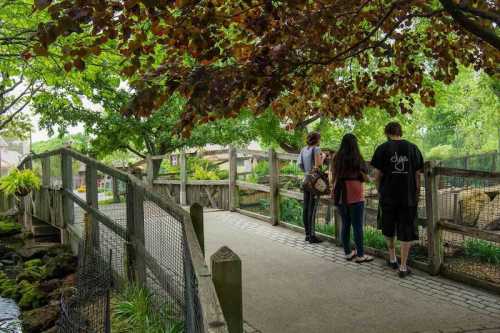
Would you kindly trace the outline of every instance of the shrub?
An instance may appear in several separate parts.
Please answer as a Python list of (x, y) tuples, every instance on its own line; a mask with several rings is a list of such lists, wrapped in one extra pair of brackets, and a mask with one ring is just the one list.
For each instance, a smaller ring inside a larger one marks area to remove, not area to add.
[(426, 159), (431, 160), (446, 160), (452, 158), (455, 154), (455, 149), (450, 145), (440, 145), (433, 147), (426, 155)]
[(264, 177), (269, 174), (269, 165), (268, 161), (264, 160), (262, 160), (257, 163), (253, 169), (251, 174), (248, 177), (248, 181), (254, 183), (259, 183), (260, 180)]
[[(148, 289), (133, 285), (126, 288), (112, 300), (112, 333), (142, 332), (155, 333), (178, 333), (183, 332), (184, 328), (183, 322), (175, 318), (175, 317), (166, 304), (156, 305), (154, 299), (153, 295)], [(171, 327), (169, 331), (165, 331), (165, 327)]]
[(281, 166), (280, 172), (281, 174), (290, 175), (301, 175), (304, 173), (300, 169), (296, 163), (290, 162), (292, 163), (288, 163), (282, 167)]
[(40, 307), (47, 303), (47, 295), (40, 291), (37, 284), (33, 284), (23, 279), (18, 285), (18, 289), (21, 297), (18, 303), (19, 307), (24, 310), (27, 310)]
[(0, 237), (5, 237), (15, 235), (21, 233), (22, 229), (21, 225), (15, 222), (6, 221), (2, 221), (1, 223), (0, 221)]
[(332, 236), (334, 233), (335, 228), (334, 224), (316, 224), (315, 226), (315, 230), (320, 233)]
[(385, 238), (380, 230), (378, 230), (372, 227), (366, 227), (364, 230), (364, 245), (368, 247), (371, 247), (377, 249), (386, 249), (386, 243)]
[(29, 169), (21, 170), (17, 169), (13, 169), (8, 175), (0, 179), (0, 188), (5, 194), (9, 195), (13, 195), (18, 194), (23, 191), (30, 191), (34, 189), (37, 190), (40, 188), (41, 182), (40, 178), (34, 171)]
[(473, 239), (467, 239), (464, 243), (464, 250), (467, 257), (473, 258), (485, 263), (496, 264), (500, 264), (500, 247), (492, 243), (483, 240)]
[(292, 198), (282, 198), (280, 205), (280, 219), (285, 222), (300, 226), (303, 226), (302, 216), (303, 212), (303, 208), (300, 201)]

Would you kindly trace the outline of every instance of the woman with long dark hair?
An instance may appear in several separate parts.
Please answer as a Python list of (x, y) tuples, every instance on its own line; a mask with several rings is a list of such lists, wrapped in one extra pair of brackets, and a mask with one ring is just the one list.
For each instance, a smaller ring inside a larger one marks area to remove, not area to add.
[[(354, 260), (359, 263), (372, 261), (373, 257), (364, 254), (363, 239), (363, 225), (364, 203), (363, 182), (368, 180), (367, 171), (367, 167), (359, 149), (357, 138), (352, 134), (346, 134), (343, 138), (339, 149), (334, 158), (333, 167), (333, 196), (335, 204), (339, 209), (342, 219), (342, 224), (341, 237), (345, 253), (346, 260)], [(352, 251), (350, 243), (351, 225), (353, 230), (354, 240), (356, 249)]]

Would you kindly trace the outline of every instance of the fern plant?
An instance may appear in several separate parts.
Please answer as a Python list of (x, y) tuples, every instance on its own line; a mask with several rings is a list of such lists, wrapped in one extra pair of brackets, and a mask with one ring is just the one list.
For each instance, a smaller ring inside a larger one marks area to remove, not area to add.
[(30, 191), (39, 189), (41, 184), (40, 177), (36, 173), (29, 169), (21, 170), (17, 169), (13, 169), (8, 175), (0, 179), (0, 190), (9, 195), (23, 196), (27, 195)]

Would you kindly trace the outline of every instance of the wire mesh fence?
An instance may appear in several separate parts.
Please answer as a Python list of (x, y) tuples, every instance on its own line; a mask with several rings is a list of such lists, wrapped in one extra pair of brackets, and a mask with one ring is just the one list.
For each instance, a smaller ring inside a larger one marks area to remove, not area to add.
[(72, 295), (63, 294), (61, 298), (61, 315), (57, 324), (58, 332), (63, 333), (72, 333), (76, 332), (89, 333), (107, 333), (111, 332), (110, 300), (113, 283), (111, 266), (112, 252), (105, 253), (99, 248), (93, 247), (91, 242), (80, 242), (78, 257), (79, 261), (76, 285)]

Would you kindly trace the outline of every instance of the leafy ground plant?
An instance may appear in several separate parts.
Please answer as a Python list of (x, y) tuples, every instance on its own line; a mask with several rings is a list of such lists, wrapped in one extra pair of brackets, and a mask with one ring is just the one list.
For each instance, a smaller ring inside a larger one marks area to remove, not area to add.
[(171, 310), (166, 304), (158, 305), (154, 298), (154, 295), (147, 289), (134, 285), (127, 287), (112, 300), (112, 333), (127, 333), (131, 332), (158, 333), (180, 333), (184, 331), (184, 323), (180, 320), (176, 319)]
[(14, 195), (19, 192), (25, 190), (38, 190), (41, 184), (40, 177), (36, 173), (29, 169), (21, 170), (17, 169), (13, 169), (8, 175), (0, 179), (0, 188), (5, 194), (10, 195)]
[(483, 240), (473, 239), (469, 239), (464, 242), (464, 247), (465, 255), (468, 257), (477, 259), (482, 262), (492, 264), (500, 264), (500, 246), (494, 244)]

